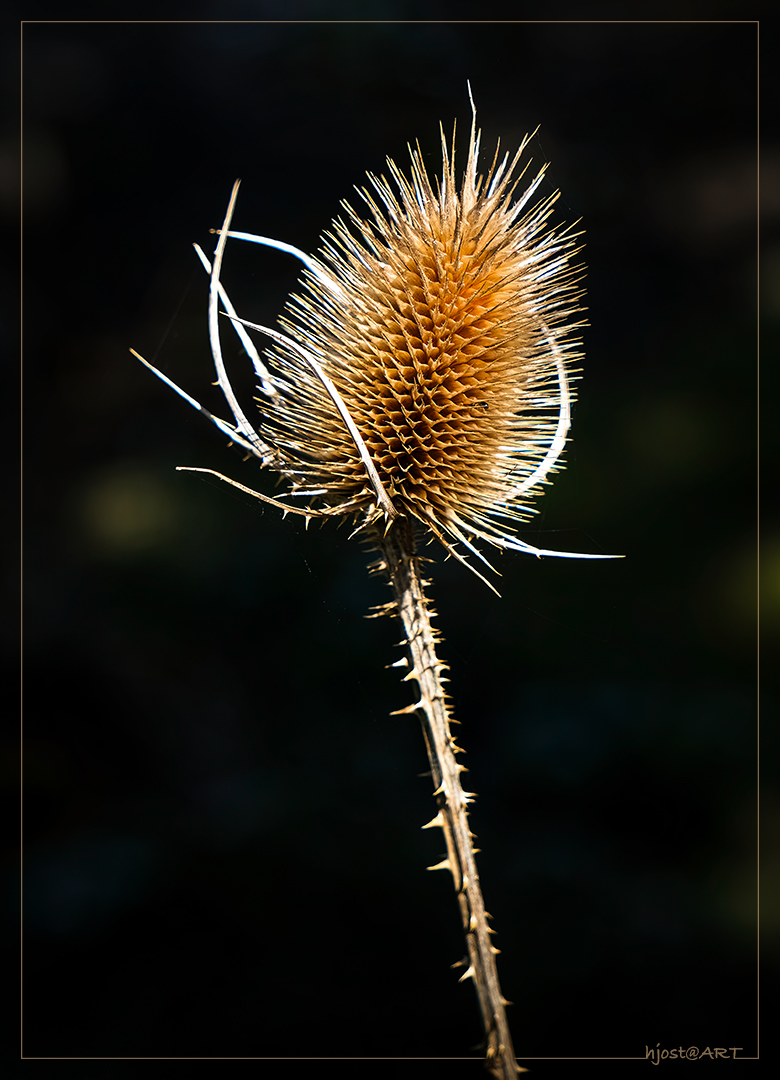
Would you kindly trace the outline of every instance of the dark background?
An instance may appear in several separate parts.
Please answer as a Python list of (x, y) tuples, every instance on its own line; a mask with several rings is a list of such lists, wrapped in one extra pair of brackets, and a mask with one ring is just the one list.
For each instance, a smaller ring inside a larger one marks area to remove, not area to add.
[[(431, 551), (434, 600), (470, 777), (485, 899), (499, 933), (500, 971), (519, 1057), (540, 1077), (557, 1067), (533, 1058), (644, 1057), (646, 1046), (737, 1046), (756, 1054), (756, 592), (756, 26), (747, 24), (383, 25), (27, 25), (24, 30), (25, 476), (26, 1056), (68, 1057), (476, 1057), (481, 1030), (472, 987), (456, 985), (463, 946), (450, 876), (423, 870), (442, 856), (440, 834), (419, 829), (434, 813), (417, 719), (388, 715), (414, 699), (393, 670), (399, 626), (362, 616), (390, 596), (344, 528), (303, 526), (212, 480), (174, 472), (176, 464), (210, 466), (272, 494), (273, 483), (128, 354), (132, 345), (218, 414), (227, 415), (212, 382), (206, 324), (207, 282), (190, 245), (212, 246), (235, 177), (244, 180), (233, 227), (276, 237), (312, 252), (343, 199), (390, 155), (406, 169), (407, 143), (418, 139), (432, 173), (440, 170), (439, 124), (467, 133), (470, 78), (483, 131), (483, 164), (539, 125), (530, 153), (562, 195), (556, 220), (584, 219), (590, 325), (567, 466), (521, 537), (543, 547), (626, 554), (614, 563), (498, 556), (500, 601), (461, 567)], [(223, 279), (241, 316), (273, 325), (299, 273), (290, 257), (239, 243), (228, 246)], [(445, 1075), (481, 1075), (477, 1064), (449, 1062)], [(764, 829), (777, 835), (778, 802), (764, 808)], [(232, 371), (249, 365), (225, 335)], [(251, 413), (252, 379), (235, 376)]]

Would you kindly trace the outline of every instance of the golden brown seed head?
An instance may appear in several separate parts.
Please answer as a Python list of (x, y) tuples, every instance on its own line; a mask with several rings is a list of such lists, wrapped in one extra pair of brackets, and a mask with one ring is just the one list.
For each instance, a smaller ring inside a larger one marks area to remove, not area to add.
[[(411, 179), (388, 160), (397, 195), (385, 178), (369, 177), (379, 200), (363, 190), (374, 220), (364, 221), (344, 202), (349, 224), (337, 219), (324, 241), (323, 262), (337, 287), (331, 288), (307, 271), (304, 295), (291, 297), (284, 331), (314, 356), (336, 387), (365, 444), (385, 490), (398, 512), (418, 519), (440, 539), (478, 536), (496, 543), (508, 539), (505, 520), (523, 520), (532, 510), (528, 500), (556, 463), (550, 447), (566, 437), (560, 416), (569, 409), (568, 381), (580, 342), (572, 339), (582, 268), (568, 265), (576, 249), (576, 236), (551, 230), (547, 224), (557, 192), (527, 211), (545, 169), (514, 204), (512, 177), (527, 139), (511, 162), (495, 159), (485, 179), (475, 173), (480, 136), (472, 129), (464, 180), (457, 191), (454, 164), (443, 136), (443, 174), (435, 192), (424, 170), (419, 149), (411, 153)], [(371, 517), (377, 501), (362, 459), (332, 399), (299, 353), (281, 344), (273, 358), (285, 377), (281, 405), (267, 416), (274, 442), (289, 463), (297, 487), (324, 489), (326, 504), (356, 503)]]

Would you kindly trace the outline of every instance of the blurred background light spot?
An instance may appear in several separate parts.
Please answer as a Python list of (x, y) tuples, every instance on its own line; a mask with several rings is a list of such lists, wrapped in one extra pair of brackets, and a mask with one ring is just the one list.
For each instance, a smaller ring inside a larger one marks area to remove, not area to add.
[(179, 530), (179, 509), (168, 485), (153, 474), (132, 466), (119, 466), (94, 478), (83, 494), (80, 515), (82, 527), (88, 538), (101, 553), (108, 556), (127, 557), (143, 554), (167, 545), (175, 538)]
[[(655, 207), (657, 218), (678, 238), (700, 247), (703, 243), (713, 248), (728, 242), (755, 221), (758, 197), (758, 163), (755, 145), (747, 145), (743, 148), (734, 147), (726, 154), (693, 156), (674, 166), (662, 177), (654, 176), (651, 185), (651, 202)], [(767, 166), (773, 174), (777, 170)]]
[(628, 415), (625, 440), (632, 448), (638, 461), (647, 473), (654, 474), (665, 482), (687, 482), (692, 475), (708, 465), (715, 447), (712, 415), (696, 408), (693, 404), (681, 399), (670, 397), (665, 399), (646, 403)]

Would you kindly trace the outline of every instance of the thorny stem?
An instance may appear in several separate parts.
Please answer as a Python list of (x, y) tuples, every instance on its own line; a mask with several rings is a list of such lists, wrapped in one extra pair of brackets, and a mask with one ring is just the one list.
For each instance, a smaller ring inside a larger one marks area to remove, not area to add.
[(470, 977), (474, 980), (487, 1041), (486, 1066), (497, 1080), (515, 1080), (522, 1069), (517, 1065), (505, 1011), (506, 1000), (501, 992), (489, 927), (475, 861), (475, 852), (469, 827), (467, 807), (473, 800), (473, 793), (464, 792), (459, 778), (465, 767), (457, 763), (455, 755), (463, 752), (453, 739), (441, 676), (444, 666), (436, 655), (435, 646), (438, 639), (430, 624), (431, 611), (427, 602), (416, 556), (412, 526), (408, 518), (398, 518), (378, 541), (384, 559), (376, 567), (388, 573), (395, 595), (394, 609), (402, 621), (411, 658), (411, 668), (405, 679), (416, 679), (420, 690), (419, 700), (399, 713), (420, 713), (439, 813), (429, 825), (442, 827), (448, 856), (437, 868), (449, 869), (452, 873), (468, 950), (469, 966), (461, 981)]

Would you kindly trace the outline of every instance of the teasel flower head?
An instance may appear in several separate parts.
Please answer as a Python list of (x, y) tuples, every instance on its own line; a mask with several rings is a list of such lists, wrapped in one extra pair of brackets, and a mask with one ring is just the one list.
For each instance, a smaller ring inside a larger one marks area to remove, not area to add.
[[(345, 202), (346, 220), (336, 220), (321, 251), (324, 272), (306, 271), (303, 294), (290, 299), (283, 324), (289, 338), (315, 357), (334, 384), (365, 445), (386, 495), (398, 513), (410, 516), (450, 547), (454, 540), (471, 547), (476, 537), (507, 548), (518, 546), (510, 527), (529, 518), (532, 498), (559, 464), (570, 416), (572, 366), (580, 356), (573, 318), (579, 311), (581, 267), (571, 265), (577, 238), (548, 227), (557, 192), (528, 208), (545, 175), (543, 168), (517, 200), (513, 177), (527, 140), (512, 159), (495, 157), (484, 179), (476, 173), (480, 138), (473, 125), (463, 180), (458, 188), (454, 158), (442, 133), (443, 171), (434, 189), (425, 171), (419, 148), (412, 152), (409, 178), (388, 158), (391, 180), (369, 176), (374, 192), (361, 192), (372, 214), (366, 221)], [(355, 442), (326, 390), (301, 351), (281, 343), (270, 358), (284, 378), (279, 406), (267, 415), (275, 446), (288, 461), (297, 463), (294, 483), (321, 489), (328, 505), (350, 504), (373, 520), (384, 513)]]
[[(455, 153), (441, 133), (443, 170), (434, 187), (427, 176), (419, 147), (412, 151), (409, 177), (388, 158), (389, 179), (369, 174), (371, 188), (360, 191), (370, 213), (364, 218), (344, 201), (345, 217), (335, 220), (316, 259), (278, 240), (230, 231), (236, 186), (212, 264), (198, 251), (211, 276), (210, 332), (218, 378), (234, 413), (236, 427), (210, 419), (289, 481), (297, 512), (312, 517), (350, 515), (358, 531), (408, 517), (463, 562), (463, 548), (487, 562), (476, 545), (483, 541), (501, 548), (537, 554), (603, 558), (536, 548), (518, 538), (513, 530), (534, 512), (533, 501), (561, 463), (571, 419), (572, 383), (579, 358), (583, 266), (575, 264), (579, 233), (549, 225), (558, 191), (533, 202), (545, 175), (546, 165), (518, 196), (518, 167), (529, 137), (511, 159), (496, 152), (486, 176), (477, 174), (480, 139), (474, 111), (462, 183), (456, 182)], [(289, 299), (281, 331), (239, 320), (218, 280), (227, 237), (250, 240), (295, 254), (304, 264), (301, 293)], [(256, 432), (239, 407), (224, 369), (219, 341), (218, 299), (232, 320), (260, 375), (260, 426)], [(274, 342), (263, 363), (242, 326), (260, 330)]]

